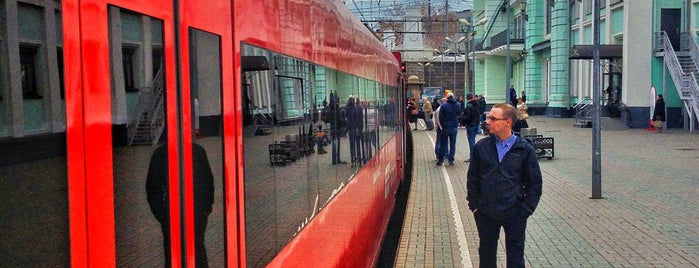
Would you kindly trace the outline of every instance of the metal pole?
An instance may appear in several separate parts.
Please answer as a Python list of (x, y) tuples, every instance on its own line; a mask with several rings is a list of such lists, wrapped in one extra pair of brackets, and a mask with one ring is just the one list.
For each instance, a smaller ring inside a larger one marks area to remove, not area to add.
[(457, 91), (456, 78), (456, 66), (457, 48), (457, 43), (454, 43), (454, 54), (453, 71), (453, 87), (452, 91), (455, 92)]
[(505, 14), (507, 18), (506, 35), (506, 88), (505, 93), (506, 97), (505, 99), (508, 103), (512, 103), (515, 101), (510, 99), (509, 91), (511, 72), (511, 67), (510, 44), (510, 16), (509, 11), (510, 13), (509, 1), (506, 1), (505, 6)]
[(601, 191), (601, 139), (600, 116), (599, 93), (600, 95), (600, 55), (599, 51), (600, 47), (600, 29), (599, 25), (600, 21), (599, 7), (599, 0), (593, 0), (593, 84), (593, 113), (592, 158), (592, 199), (598, 199), (602, 198)]

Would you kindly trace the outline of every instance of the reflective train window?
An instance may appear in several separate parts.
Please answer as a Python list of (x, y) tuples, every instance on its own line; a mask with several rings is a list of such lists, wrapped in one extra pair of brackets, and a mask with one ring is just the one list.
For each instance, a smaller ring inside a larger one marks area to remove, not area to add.
[(224, 201), (223, 114), (222, 109), (221, 60), (220, 36), (197, 29), (190, 29), (189, 33), (190, 47), (190, 89), (189, 104), (192, 110), (192, 160), (193, 172), (192, 177), (194, 204), (194, 238), (196, 261), (196, 267), (223, 267), (225, 263)]
[(386, 114), (394, 110), (389, 101), (390, 90), (381, 84), (322, 66), (313, 64), (244, 43), (241, 50), (241, 70), (244, 133), (243, 147), (244, 153), (246, 238), (247, 264), (253, 267), (264, 267), (343, 187), (363, 165), (367, 164), (387, 140), (393, 128), (384, 126), (382, 122), (389, 121)]
[[(164, 62), (154, 60), (152, 51), (163, 49), (163, 21), (114, 6), (109, 6), (109, 24), (122, 27), (110, 27), (109, 46), (111, 58), (110, 64), (111, 74), (112, 110), (113, 134), (114, 210), (117, 266), (162, 266), (165, 261), (161, 223), (169, 224), (168, 208), (163, 205), (157, 207), (150, 204), (165, 204), (167, 188), (155, 182), (153, 178), (167, 182), (167, 164), (166, 160), (151, 164), (151, 158), (160, 140), (164, 145), (167, 135), (165, 125), (166, 108), (164, 104), (167, 91), (171, 89), (165, 87)], [(161, 167), (162, 172), (148, 174), (151, 165)], [(167, 149), (157, 151), (157, 155), (167, 159)]]
[[(17, 3), (13, 10), (9, 1), (0, 1), (0, 27), (16, 33), (14, 37), (8, 38), (7, 31), (0, 32), (0, 39), (5, 47), (0, 54), (0, 59), (15, 66), (0, 64), (0, 220), (0, 265), (4, 267), (69, 267), (70, 263), (69, 213), (65, 99), (61, 94), (61, 82), (58, 77), (49, 75), (60, 73), (63, 67), (56, 56), (62, 47), (62, 36), (60, 2), (50, 1), (41, 1), (35, 4)], [(22, 71), (14, 72), (9, 69)]]

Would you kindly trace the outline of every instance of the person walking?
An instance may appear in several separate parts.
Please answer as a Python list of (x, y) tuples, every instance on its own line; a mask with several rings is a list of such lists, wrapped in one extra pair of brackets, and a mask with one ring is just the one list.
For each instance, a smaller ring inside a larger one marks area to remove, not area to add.
[(666, 119), (665, 108), (665, 104), (664, 99), (662, 94), (657, 94), (656, 99), (655, 106), (653, 115), (654, 125), (655, 128), (658, 133), (662, 132), (663, 124)]
[(448, 93), (446, 103), (440, 105), (439, 119), (441, 128), (442, 126), (440, 141), (440, 150), (441, 150), (437, 165), (442, 165), (445, 157), (449, 162), (450, 167), (454, 165), (454, 158), (456, 150), (456, 138), (458, 133), (459, 121), (459, 116), (461, 113), (461, 107), (454, 97), (453, 93)]
[(464, 161), (469, 162), (475, 146), (476, 142), (476, 135), (478, 134), (480, 121), (479, 113), (478, 98), (469, 92), (467, 95), (467, 102), (463, 117), (463, 121), (467, 131), (467, 138), (469, 145), (469, 158)]
[(497, 267), (497, 255), (499, 235), (502, 227), (504, 230), (507, 261), (507, 267), (525, 267), (524, 251), (525, 247), (525, 234), (528, 217), (535, 211), (542, 194), (542, 176), (537, 156), (533, 147), (524, 138), (513, 134), (512, 125), (517, 119), (517, 110), (512, 106), (504, 103), (495, 105), (491, 110), (487, 118), (487, 122), (491, 136), (482, 139), (477, 143), (467, 171), (467, 196), (468, 206), (474, 216), (479, 238), (479, 253), (480, 267)]

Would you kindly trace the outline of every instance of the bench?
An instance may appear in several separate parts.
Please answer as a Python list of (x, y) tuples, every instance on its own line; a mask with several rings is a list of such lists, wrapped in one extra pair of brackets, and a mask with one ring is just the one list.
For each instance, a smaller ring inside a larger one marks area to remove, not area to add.
[(543, 137), (543, 135), (526, 135), (522, 137), (527, 139), (531, 143), (535, 149), (536, 153), (539, 158), (545, 158), (552, 159), (554, 156), (554, 137)]

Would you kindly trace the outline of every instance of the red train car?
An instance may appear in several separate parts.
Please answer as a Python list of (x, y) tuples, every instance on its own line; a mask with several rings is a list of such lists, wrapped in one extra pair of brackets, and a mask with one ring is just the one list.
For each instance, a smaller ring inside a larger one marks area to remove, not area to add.
[(3, 1), (3, 42), (0, 87), (0, 150), (0, 214), (4, 220), (0, 226), (0, 262), (12, 266), (45, 266), (154, 267), (168, 265), (175, 267), (223, 266), (232, 267), (365, 267), (374, 265), (395, 201), (395, 193), (403, 175), (405, 144), (403, 121), (404, 90), (398, 61), (340, 1), (284, 0), (236, 1), (108, 0), (18, 1)]

